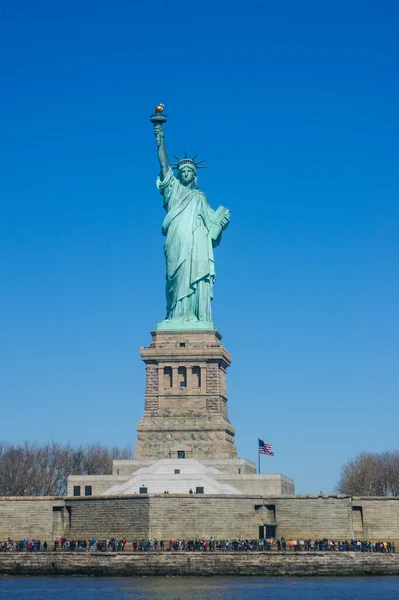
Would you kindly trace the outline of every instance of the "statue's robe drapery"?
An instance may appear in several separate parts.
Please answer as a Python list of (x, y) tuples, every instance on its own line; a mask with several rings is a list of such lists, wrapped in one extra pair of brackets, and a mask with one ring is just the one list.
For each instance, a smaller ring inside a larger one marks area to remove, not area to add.
[(213, 248), (219, 244), (222, 228), (215, 212), (210, 208), (206, 195), (197, 189), (189, 189), (181, 184), (170, 168), (164, 179), (157, 178), (157, 186), (164, 198), (164, 207), (167, 213), (162, 226), (162, 232), (166, 237), (164, 248), (166, 260), (166, 280), (167, 320), (187, 320), (212, 321), (211, 312), (211, 304), (213, 284), (215, 273)]

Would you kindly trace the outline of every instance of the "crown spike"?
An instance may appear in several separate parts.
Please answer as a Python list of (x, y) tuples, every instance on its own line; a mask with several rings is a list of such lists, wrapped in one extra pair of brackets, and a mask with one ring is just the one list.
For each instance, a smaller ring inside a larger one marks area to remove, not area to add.
[(208, 168), (205, 166), (199, 166), (202, 165), (200, 164), (205, 162), (205, 160), (196, 161), (196, 159), (198, 155), (198, 153), (192, 158), (191, 158), (187, 155), (187, 151), (185, 149), (184, 154), (184, 158), (179, 158), (176, 154), (172, 155), (176, 158), (177, 162), (178, 163), (171, 163), (171, 167), (178, 170), (180, 168), (185, 164), (190, 165), (195, 168)]

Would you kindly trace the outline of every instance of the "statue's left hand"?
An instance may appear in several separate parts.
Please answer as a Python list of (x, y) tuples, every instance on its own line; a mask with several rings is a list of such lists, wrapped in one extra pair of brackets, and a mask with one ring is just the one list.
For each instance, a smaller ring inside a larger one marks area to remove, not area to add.
[(221, 223), (222, 229), (225, 229), (229, 223), (230, 221), (230, 217), (226, 215), (222, 218)]

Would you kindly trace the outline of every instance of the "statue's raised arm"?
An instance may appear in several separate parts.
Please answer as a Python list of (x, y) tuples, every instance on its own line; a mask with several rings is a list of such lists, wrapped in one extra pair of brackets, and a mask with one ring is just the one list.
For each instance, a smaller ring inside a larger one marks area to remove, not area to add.
[(169, 163), (165, 143), (164, 137), (164, 133), (163, 129), (161, 125), (156, 125), (154, 128), (155, 135), (158, 148), (158, 156), (161, 169), (160, 178), (162, 181), (165, 177), (169, 169)]
[(166, 117), (162, 113), (164, 107), (163, 103), (156, 106), (155, 113), (151, 119), (154, 125), (154, 131), (157, 145), (158, 149), (158, 156), (161, 169), (160, 176), (161, 181), (164, 180), (169, 169), (169, 163), (165, 144), (163, 127), (161, 123), (166, 122)]

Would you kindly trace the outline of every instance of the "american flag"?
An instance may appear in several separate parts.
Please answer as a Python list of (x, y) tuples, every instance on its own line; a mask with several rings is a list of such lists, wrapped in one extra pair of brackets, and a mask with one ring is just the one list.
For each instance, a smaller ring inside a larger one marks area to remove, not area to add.
[(269, 456), (274, 456), (274, 452), (272, 450), (272, 446), (271, 444), (267, 444), (262, 440), (259, 438), (258, 437), (259, 453), (260, 454), (265, 454)]

